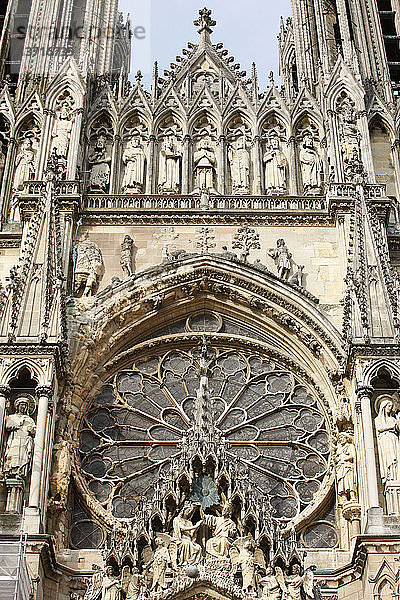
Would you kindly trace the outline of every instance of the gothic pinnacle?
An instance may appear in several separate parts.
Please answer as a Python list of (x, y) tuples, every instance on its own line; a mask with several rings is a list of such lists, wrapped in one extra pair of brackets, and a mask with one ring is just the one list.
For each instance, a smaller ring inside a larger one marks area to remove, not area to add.
[(211, 26), (212, 27), (216, 26), (216, 21), (211, 18), (212, 11), (205, 7), (199, 11), (199, 18), (194, 21), (195, 26), (199, 27), (198, 32), (201, 35), (200, 44), (205, 43), (206, 41), (210, 42), (210, 35), (212, 32)]

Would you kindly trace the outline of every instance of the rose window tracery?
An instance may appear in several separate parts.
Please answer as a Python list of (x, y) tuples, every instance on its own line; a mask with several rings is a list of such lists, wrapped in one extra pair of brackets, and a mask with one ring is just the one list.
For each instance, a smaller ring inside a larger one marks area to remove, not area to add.
[[(224, 349), (213, 349), (213, 357), (209, 364), (209, 391), (207, 409), (209, 422), (224, 446), (226, 461), (245, 470), (251, 482), (269, 499), (275, 516), (285, 522), (297, 516), (311, 504), (329, 472), (329, 438), (326, 418), (311, 387), (283, 365), (248, 351), (228, 351)], [(138, 360), (131, 368), (119, 371), (111, 382), (104, 386), (84, 419), (80, 435), (80, 454), (83, 485), (105, 510), (118, 519), (131, 518), (142, 497), (152, 498), (158, 482), (174, 462), (178, 461), (195, 420), (196, 398), (200, 380), (198, 348), (191, 351), (176, 350)]]

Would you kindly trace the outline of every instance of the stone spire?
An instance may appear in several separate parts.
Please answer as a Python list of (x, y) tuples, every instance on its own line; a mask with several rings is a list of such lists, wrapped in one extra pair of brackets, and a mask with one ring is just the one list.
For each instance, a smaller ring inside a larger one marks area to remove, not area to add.
[(216, 26), (216, 21), (211, 18), (212, 11), (205, 7), (199, 11), (199, 18), (194, 21), (195, 26), (199, 27), (198, 32), (200, 35), (200, 46), (210, 43), (210, 35), (212, 32), (211, 26), (212, 27)]

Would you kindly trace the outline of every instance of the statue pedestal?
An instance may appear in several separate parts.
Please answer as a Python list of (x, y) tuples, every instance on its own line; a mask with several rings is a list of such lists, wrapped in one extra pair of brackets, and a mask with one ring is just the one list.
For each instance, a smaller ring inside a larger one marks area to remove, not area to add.
[(384, 493), (386, 501), (387, 511), (387, 515), (400, 515), (400, 481), (390, 481), (385, 484), (385, 489)]
[(6, 513), (21, 513), (23, 497), (25, 488), (25, 483), (23, 479), (17, 476), (13, 478), (6, 478), (7, 497), (6, 508)]
[(361, 530), (360, 524), (361, 522), (361, 508), (358, 502), (350, 501), (343, 504), (342, 512), (343, 516), (350, 524), (350, 540), (360, 534)]

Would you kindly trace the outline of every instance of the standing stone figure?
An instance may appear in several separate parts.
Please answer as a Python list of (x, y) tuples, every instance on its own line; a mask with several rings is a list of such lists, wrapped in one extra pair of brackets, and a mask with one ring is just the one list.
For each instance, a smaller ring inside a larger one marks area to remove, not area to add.
[(395, 413), (392, 398), (388, 395), (383, 395), (378, 399), (379, 407), (379, 411), (375, 421), (380, 468), (381, 477), (383, 482), (397, 480), (399, 476), (399, 456), (400, 452), (399, 443), (399, 437), (400, 423), (398, 415)]
[(274, 249), (269, 249), (268, 253), (271, 257), (277, 261), (277, 265), (278, 277), (284, 280), (288, 279), (289, 274), (291, 269), (291, 261), (292, 255), (287, 248), (283, 239), (277, 239), (277, 247)]
[[(241, 538), (234, 543), (234, 547), (232, 548), (230, 553), (233, 566), (238, 565), (240, 568), (242, 575), (242, 589), (247, 592), (256, 591), (257, 588), (255, 566), (256, 562), (254, 557), (255, 543), (253, 539), (249, 537), (248, 539), (244, 538)], [(237, 557), (233, 552), (237, 548), (239, 549), (239, 553)]]
[(201, 509), (201, 514), (204, 519), (204, 522), (213, 530), (214, 536), (207, 541), (206, 546), (206, 552), (210, 555), (219, 558), (223, 558), (227, 556), (233, 540), (237, 533), (237, 529), (236, 525), (232, 519), (232, 506), (229, 504), (225, 504), (221, 516), (217, 517), (212, 515), (204, 515)]
[(173, 537), (176, 545), (177, 551), (176, 561), (178, 566), (185, 565), (189, 565), (197, 563), (201, 557), (201, 546), (195, 541), (195, 537), (199, 528), (202, 524), (201, 520), (195, 525), (189, 520), (194, 508), (190, 505), (184, 505), (178, 516), (173, 519)]
[(180, 168), (182, 153), (178, 147), (176, 140), (173, 136), (168, 136), (163, 141), (160, 153), (159, 186), (159, 193), (178, 193), (180, 186)]
[(321, 192), (322, 178), (322, 161), (314, 145), (313, 137), (311, 133), (307, 132), (304, 136), (301, 151), (300, 149), (299, 157), (301, 169), (304, 193), (307, 194), (317, 194)]
[(114, 571), (112, 566), (107, 566), (106, 571), (102, 583), (102, 593), (101, 600), (119, 600), (120, 596), (121, 584), (119, 579), (114, 575)]
[(339, 129), (340, 143), (343, 159), (345, 165), (353, 159), (355, 150), (356, 157), (359, 157), (361, 135), (357, 127), (357, 119), (354, 104), (349, 98), (345, 97), (338, 103), (337, 110), (339, 121)]
[(93, 147), (88, 156), (88, 162), (91, 167), (89, 182), (89, 190), (93, 192), (100, 192), (105, 193), (108, 191), (110, 180), (110, 168), (111, 158), (108, 153), (107, 148), (107, 141), (105, 135), (100, 135), (97, 139)]
[(125, 277), (130, 277), (134, 274), (133, 263), (133, 247), (134, 241), (129, 235), (125, 235), (125, 236), (121, 245), (121, 255), (120, 262), (122, 271)]
[(140, 142), (140, 137), (135, 137), (128, 141), (128, 142), (122, 157), (123, 162), (125, 165), (125, 170), (122, 185), (122, 191), (129, 193), (141, 193), (143, 190), (145, 166), (145, 154)]
[(152, 567), (153, 569), (153, 574), (151, 590), (156, 591), (165, 589), (167, 586), (165, 577), (167, 568), (170, 561), (170, 557), (168, 549), (164, 544), (164, 540), (159, 537), (157, 537), (155, 541), (156, 545)]
[(265, 164), (265, 193), (269, 195), (276, 194), (284, 194), (287, 189), (287, 175), (288, 163), (286, 157), (280, 148), (280, 142), (277, 134), (272, 134), (269, 139), (269, 143), (270, 147), (264, 155), (263, 160)]
[(67, 102), (63, 102), (57, 119), (56, 119), (52, 135), (53, 140), (52, 147), (53, 151), (55, 149), (58, 157), (67, 157), (73, 122), (70, 115), (70, 108)]
[(338, 445), (336, 466), (337, 486), (339, 501), (357, 501), (356, 486), (356, 452), (352, 436), (346, 433), (340, 433), (338, 439)]
[[(272, 567), (267, 567), (265, 575), (260, 581), (263, 590), (262, 595), (262, 600), (282, 600), (282, 594), (284, 590), (286, 593), (286, 586), (284, 582), (283, 574), (278, 566), (279, 571), (275, 574)], [(280, 578), (278, 573), (280, 572)]]
[(8, 434), (4, 459), (4, 473), (6, 477), (12, 477), (19, 476), (23, 478), (27, 476), (32, 456), (34, 443), (34, 438), (36, 427), (34, 420), (29, 415), (29, 399), (23, 396), (16, 399), (14, 403), (15, 412), (7, 417), (6, 424), (6, 430)]
[(249, 152), (246, 148), (245, 139), (240, 137), (229, 150), (228, 157), (230, 163), (232, 182), (232, 190), (233, 194), (248, 194), (250, 187), (250, 165), (251, 165)]
[(208, 137), (203, 139), (199, 142), (198, 149), (194, 154), (194, 159), (195, 185), (196, 189), (201, 190), (204, 188), (215, 191), (214, 188), (214, 183), (216, 172), (216, 159), (214, 151), (211, 144), (211, 141)]
[(33, 148), (32, 140), (26, 137), (23, 141), (16, 158), (15, 163), (16, 167), (14, 177), (13, 187), (16, 191), (22, 189), (24, 182), (33, 178), (35, 171), (35, 162), (36, 154)]
[(76, 249), (75, 278), (74, 292), (78, 294), (83, 291), (82, 296), (88, 296), (93, 295), (94, 291), (99, 279), (103, 264), (101, 252), (97, 244), (88, 240), (88, 234), (86, 231), (84, 238), (77, 244)]
[(64, 506), (67, 498), (71, 471), (71, 461), (70, 446), (68, 440), (59, 439), (54, 447), (54, 454), (52, 474), (50, 485), (50, 490), (53, 500), (61, 506)]
[(314, 597), (313, 575), (312, 571), (308, 568), (303, 575), (300, 575), (301, 571), (299, 564), (293, 564), (291, 571), (291, 575), (286, 576), (285, 580), (288, 596), (287, 595), (288, 600), (314, 600), (315, 596)]

